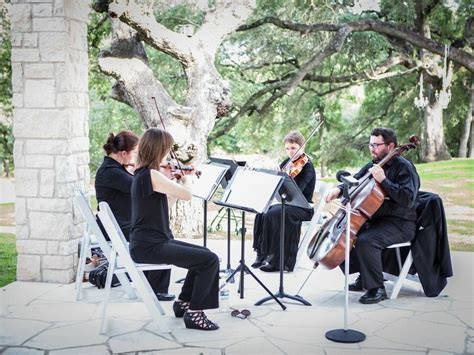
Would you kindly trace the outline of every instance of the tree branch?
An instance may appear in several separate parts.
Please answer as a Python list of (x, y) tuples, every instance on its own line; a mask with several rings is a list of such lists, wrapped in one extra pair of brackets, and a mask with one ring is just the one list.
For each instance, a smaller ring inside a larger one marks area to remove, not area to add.
[[(346, 27), (349, 32), (361, 32), (370, 31), (379, 33), (391, 38), (403, 40), (419, 48), (425, 49), (440, 56), (444, 56), (444, 44), (425, 37), (414, 31), (406, 29), (391, 23), (373, 20), (357, 21), (338, 24), (327, 24), (323, 23), (310, 25), (284, 21), (274, 17), (266, 17), (252, 23), (238, 27), (238, 31), (242, 31), (256, 28), (265, 24), (272, 24), (283, 29), (299, 32), (304, 35), (316, 32), (325, 31), (336, 32)], [(474, 56), (463, 50), (456, 48), (450, 48), (449, 59), (461, 65), (470, 71), (474, 73)]]

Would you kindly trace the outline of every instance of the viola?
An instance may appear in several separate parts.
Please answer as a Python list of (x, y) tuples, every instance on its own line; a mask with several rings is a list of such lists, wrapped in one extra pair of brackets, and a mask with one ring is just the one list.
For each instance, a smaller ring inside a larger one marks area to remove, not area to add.
[[(350, 225), (347, 226), (346, 208), (339, 208), (335, 215), (324, 223), (311, 240), (307, 249), (307, 253), (311, 260), (315, 263), (315, 267), (321, 265), (329, 269), (333, 269), (339, 265), (344, 261), (346, 247), (350, 249), (355, 245), (357, 238), (357, 234), (364, 223), (373, 216), (383, 203), (386, 195), (380, 184), (373, 179), (371, 173), (369, 172), (358, 180), (358, 185), (350, 188), (348, 199), (343, 198), (341, 202), (344, 207), (349, 201), (351, 205), (351, 209)], [(394, 157), (400, 155), (404, 152), (416, 148), (420, 143), (418, 136), (410, 136), (410, 143), (405, 144), (398, 147), (392, 151), (377, 164), (382, 167)], [(345, 240), (346, 228), (350, 228), (350, 245), (346, 246)]]

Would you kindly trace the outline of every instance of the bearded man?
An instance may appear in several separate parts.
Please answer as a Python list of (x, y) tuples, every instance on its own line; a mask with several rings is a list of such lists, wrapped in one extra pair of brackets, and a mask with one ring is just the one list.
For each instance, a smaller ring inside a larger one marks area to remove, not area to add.
[[(398, 146), (396, 134), (391, 128), (375, 128), (371, 133), (369, 147), (372, 160), (353, 176), (357, 179), (363, 177), (368, 171), (386, 193), (385, 201), (372, 217), (359, 230), (355, 247), (351, 250), (350, 265), (350, 273), (361, 272), (355, 283), (349, 285), (349, 291), (359, 291), (368, 290), (358, 301), (364, 304), (377, 303), (388, 298), (383, 283), (382, 251), (390, 245), (410, 241), (415, 237), (417, 215), (415, 209), (415, 203), (420, 184), (420, 180), (415, 167), (409, 160), (397, 155), (381, 167), (377, 164)], [(339, 185), (332, 190), (326, 198), (327, 202), (341, 196), (343, 185)]]

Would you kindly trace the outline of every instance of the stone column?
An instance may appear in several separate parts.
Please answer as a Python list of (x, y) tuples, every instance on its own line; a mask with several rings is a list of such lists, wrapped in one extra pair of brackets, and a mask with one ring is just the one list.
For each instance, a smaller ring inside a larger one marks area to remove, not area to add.
[(73, 207), (74, 188), (86, 189), (89, 184), (88, 91), (87, 25), (90, 2), (81, 0), (11, 0), (12, 73), (13, 95), (13, 130), (15, 139), (14, 150), (16, 200), (16, 226), (18, 256), (17, 280), (68, 283), (73, 281), (77, 258), (77, 247), (82, 228), (80, 217)]

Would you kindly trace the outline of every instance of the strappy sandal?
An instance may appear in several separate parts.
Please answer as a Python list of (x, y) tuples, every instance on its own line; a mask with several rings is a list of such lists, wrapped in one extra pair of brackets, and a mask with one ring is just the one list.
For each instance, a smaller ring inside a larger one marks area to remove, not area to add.
[(173, 307), (172, 307), (176, 318), (182, 318), (186, 312), (189, 308), (189, 302), (185, 302), (181, 301), (178, 300), (173, 303)]
[(203, 311), (198, 312), (186, 312), (183, 319), (185, 324), (186, 328), (190, 329), (207, 330), (205, 331), (212, 330), (216, 330), (220, 327), (217, 324), (209, 320)]

